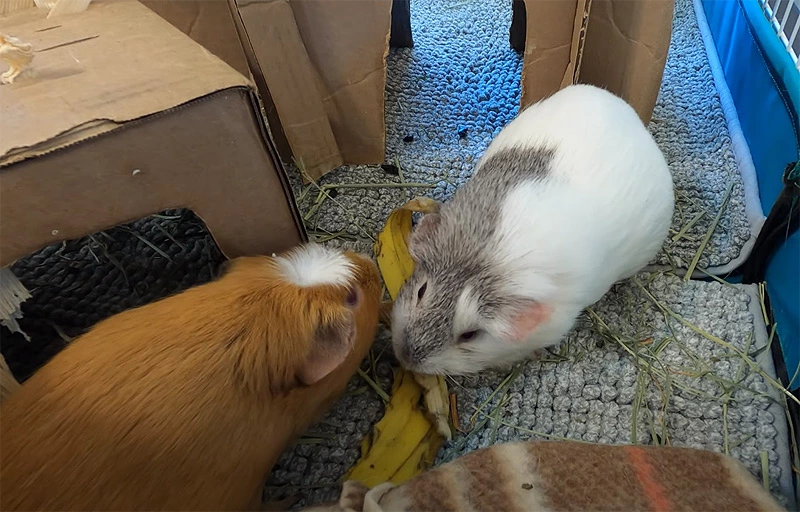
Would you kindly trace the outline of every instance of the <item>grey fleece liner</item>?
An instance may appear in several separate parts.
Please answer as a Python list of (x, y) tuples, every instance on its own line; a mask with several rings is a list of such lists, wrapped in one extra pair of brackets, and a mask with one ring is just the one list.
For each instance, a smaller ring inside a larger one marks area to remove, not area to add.
[[(413, 0), (411, 6), (416, 48), (389, 51), (385, 100), (387, 163), (400, 165), (403, 181), (427, 184), (433, 188), (401, 188), (339, 189), (337, 196), (314, 209), (317, 190), (302, 195), (296, 171), (291, 172), (303, 211), (310, 212), (309, 229), (327, 238), (329, 233), (340, 235), (334, 243), (371, 252), (371, 237), (380, 229), (392, 209), (414, 195), (426, 195), (445, 201), (470, 178), (474, 165), (494, 136), (517, 114), (520, 95), (521, 57), (509, 48), (510, 2), (499, 0)], [(662, 86), (650, 129), (670, 164), (675, 182), (678, 204), (670, 237), (654, 263), (687, 269), (720, 208), (728, 183), (734, 184), (730, 199), (697, 267), (722, 274), (745, 258), (759, 227), (760, 204), (746, 205), (759, 199), (752, 191), (754, 180), (748, 179), (747, 193), (738, 164), (691, 0), (677, 0), (673, 37)], [(402, 181), (377, 166), (345, 166), (325, 176), (319, 183), (377, 184)], [(675, 242), (671, 240), (702, 211), (707, 212)], [(738, 145), (737, 152), (746, 151), (746, 145)], [(729, 117), (735, 116), (735, 110), (728, 109)]]
[[(500, 385), (511, 371), (489, 372), (479, 376), (449, 379), (449, 388), (457, 394), (462, 427), (468, 434), (459, 434), (438, 453), (437, 464), (490, 444), (530, 438), (561, 438), (613, 444), (630, 443), (651, 444), (660, 443), (724, 451), (726, 422), (729, 454), (743, 463), (760, 480), (762, 451), (768, 455), (770, 491), (786, 505), (791, 498), (788, 433), (781, 395), (737, 355), (672, 318), (668, 323), (663, 313), (636, 282), (649, 291), (655, 299), (693, 325), (752, 355), (767, 344), (767, 334), (755, 288), (696, 281), (686, 282), (671, 274), (641, 274), (634, 280), (619, 285), (592, 308), (597, 317), (617, 333), (626, 346), (598, 333), (600, 322), (585, 314), (564, 342), (538, 361), (525, 363), (505, 391)], [(267, 489), (271, 499), (295, 492), (306, 499), (301, 503), (314, 503), (335, 498), (339, 480), (360, 456), (360, 441), (382, 415), (382, 402), (359, 376), (351, 381), (346, 395), (300, 445), (284, 453), (273, 473)], [(376, 368), (377, 380), (387, 393), (391, 388), (393, 359), (390, 346), (380, 358)], [(775, 378), (768, 349), (757, 356), (764, 373)], [(482, 409), (470, 430), (470, 418), (496, 389), (500, 389)], [(379, 354), (388, 336), (384, 331), (374, 350)], [(632, 416), (638, 410), (634, 441)], [(724, 399), (733, 382), (737, 383), (729, 399)], [(361, 367), (371, 374), (369, 362)]]

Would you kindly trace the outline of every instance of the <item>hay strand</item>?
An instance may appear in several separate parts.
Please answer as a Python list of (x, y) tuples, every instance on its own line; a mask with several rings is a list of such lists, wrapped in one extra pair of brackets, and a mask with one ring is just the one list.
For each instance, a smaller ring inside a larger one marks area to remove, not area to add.
[(727, 205), (733, 189), (734, 183), (732, 180), (728, 185), (728, 186), (717, 214), (707, 231), (699, 246), (695, 255), (684, 277), (684, 281), (688, 282), (693, 274), (705, 249), (719, 222)]
[(359, 376), (372, 388), (385, 403), (389, 403), (390, 398), (386, 392), (365, 372), (359, 368), (357, 371)]
[(724, 340), (714, 335), (709, 333), (688, 321), (682, 316), (673, 311), (654, 296), (638, 279), (633, 279), (634, 283), (639, 287), (658, 308), (697, 334), (721, 346), (734, 353), (744, 361), (752, 370), (760, 375), (767, 382), (774, 387), (788, 398), (800, 405), (800, 400), (773, 378), (766, 373), (758, 364), (751, 359), (747, 353)]

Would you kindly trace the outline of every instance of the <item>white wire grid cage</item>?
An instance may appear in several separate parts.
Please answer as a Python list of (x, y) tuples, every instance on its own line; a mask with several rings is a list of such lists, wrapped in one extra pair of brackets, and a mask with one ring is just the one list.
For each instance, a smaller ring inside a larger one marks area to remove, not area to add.
[(757, 0), (760, 4), (763, 12), (765, 16), (792, 58), (798, 70), (800, 70), (800, 37), (797, 36), (800, 31), (800, 0)]

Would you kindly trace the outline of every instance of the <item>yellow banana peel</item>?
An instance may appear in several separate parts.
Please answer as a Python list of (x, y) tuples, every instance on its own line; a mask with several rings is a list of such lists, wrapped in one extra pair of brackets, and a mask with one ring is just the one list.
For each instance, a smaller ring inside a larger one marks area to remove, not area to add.
[[(409, 236), (411, 232), (412, 216), (414, 212), (432, 213), (438, 210), (440, 204), (431, 198), (418, 197), (411, 200), (391, 213), (384, 228), (378, 236), (375, 247), (379, 267), (391, 299), (395, 300), (400, 288), (413, 272), (414, 264), (407, 247)], [(447, 439), (451, 439), (452, 435), (449, 423), (449, 401), (446, 383), (443, 377), (418, 374), (414, 374), (416, 380), (423, 389), (426, 408), (439, 433)]]
[(413, 273), (414, 264), (407, 247), (408, 239), (411, 232), (412, 216), (414, 212), (432, 213), (438, 210), (439, 203), (431, 199), (423, 197), (418, 197), (408, 202), (391, 213), (383, 229), (379, 234), (375, 246), (375, 251), (379, 268), (391, 299), (395, 300), (398, 293), (403, 284)]
[[(362, 442), (362, 457), (344, 478), (358, 481), (370, 487), (386, 482), (391, 482), (398, 485), (430, 468), (442, 443), (452, 435), (449, 420), (449, 403), (446, 383), (442, 376), (422, 375), (399, 368), (396, 372), (390, 400), (386, 405), (384, 415)], [(389, 217), (375, 244), (375, 252), (383, 279), (392, 300), (394, 300), (403, 284), (413, 273), (414, 264), (407, 247), (408, 238), (411, 232), (412, 212), (435, 212), (438, 208), (438, 203), (432, 199), (419, 197), (394, 210)], [(419, 407), (420, 399), (424, 399), (425, 410)]]

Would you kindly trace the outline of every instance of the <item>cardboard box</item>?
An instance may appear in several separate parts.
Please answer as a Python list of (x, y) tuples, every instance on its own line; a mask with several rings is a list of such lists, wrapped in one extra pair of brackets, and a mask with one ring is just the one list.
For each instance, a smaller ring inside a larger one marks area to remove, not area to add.
[[(262, 99), (262, 107), (268, 122), (268, 130), (279, 155), (283, 162), (291, 162), (293, 154), (285, 134), (279, 117), (257, 60), (249, 46), (246, 50), (242, 42), (244, 36), (240, 37), (234, 19), (235, 8), (226, 0), (142, 0), (142, 3), (245, 76), (249, 76), (255, 83)], [(23, 0), (4, 0), (18, 2)]]
[(189, 207), (203, 219), (226, 257), (281, 251), (307, 239), (283, 169), (263, 122), (253, 84), (246, 78), (135, 0), (94, 0), (86, 12), (46, 20), (46, 11), (31, 8), (0, 19), (4, 32), (34, 44), (35, 56), (31, 67), (12, 84), (0, 87), (0, 266), (4, 266), (53, 242), (79, 237), (170, 208)]
[[(268, 119), (285, 161), (301, 160), (310, 177), (317, 178), (340, 164), (376, 164), (385, 161), (384, 92), (389, 38), (412, 45), (407, 0), (188, 0), (177, 3), (207, 5), (228, 1), (253, 75), (267, 106)], [(523, 108), (572, 83), (588, 83), (603, 86), (627, 100), (645, 122), (649, 122), (659, 90), (669, 46), (675, 0), (508, 0), (514, 11), (509, 44), (524, 50), (521, 103)], [(196, 38), (209, 49), (220, 45), (208, 37)], [(185, 21), (173, 20), (176, 26), (186, 25)], [(402, 38), (390, 30), (403, 30)], [(224, 37), (221, 31), (214, 37)]]

